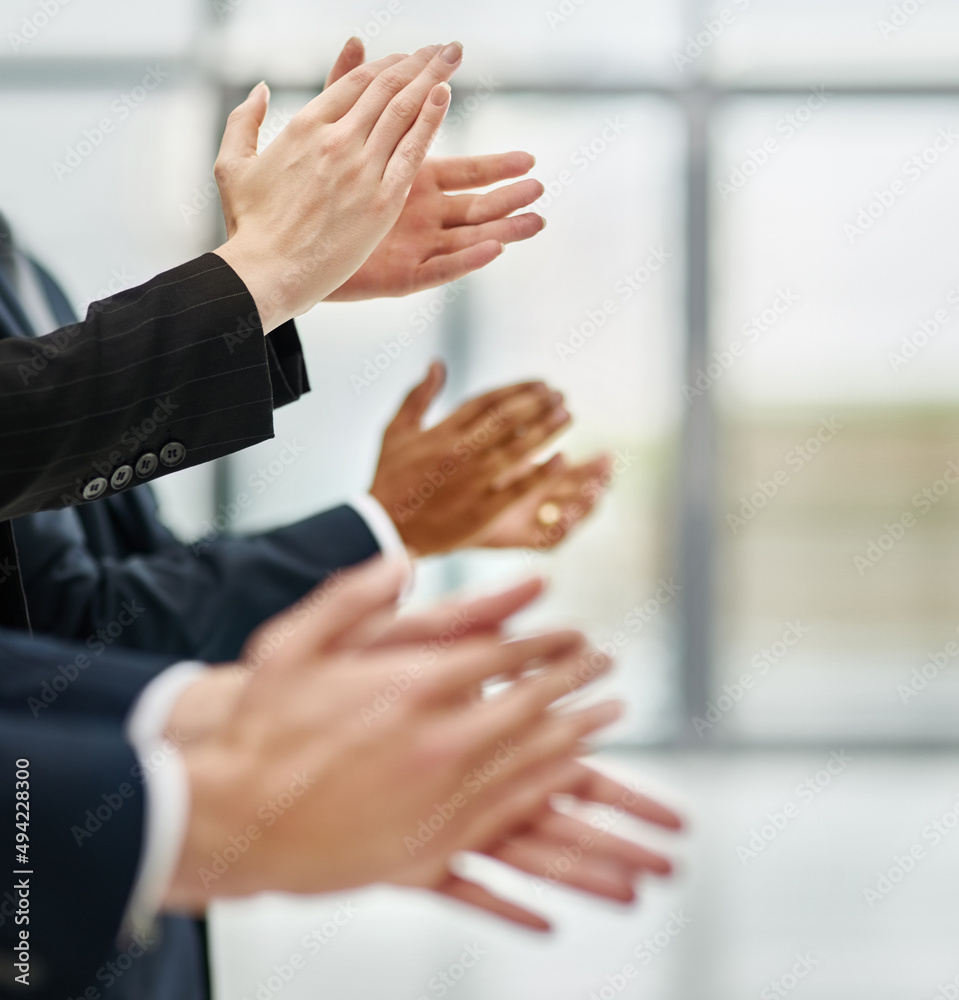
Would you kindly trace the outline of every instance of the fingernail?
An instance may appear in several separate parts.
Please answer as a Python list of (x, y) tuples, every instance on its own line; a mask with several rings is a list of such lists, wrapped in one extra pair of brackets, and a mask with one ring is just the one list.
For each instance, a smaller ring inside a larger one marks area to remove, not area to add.
[(462, 45), (458, 41), (447, 45), (442, 51), (440, 55), (442, 60), (450, 65), (454, 65), (462, 59), (463, 51)]
[(265, 90), (266, 96), (270, 97), (270, 91), (268, 86), (265, 81), (259, 81), (251, 90), (248, 96), (252, 97), (258, 93), (261, 89)]
[(363, 42), (359, 37), (354, 35), (348, 39), (345, 48), (363, 48)]
[(443, 83), (434, 88), (432, 95), (432, 102), (437, 106), (441, 107), (447, 104), (450, 100), (451, 90), (450, 85)]

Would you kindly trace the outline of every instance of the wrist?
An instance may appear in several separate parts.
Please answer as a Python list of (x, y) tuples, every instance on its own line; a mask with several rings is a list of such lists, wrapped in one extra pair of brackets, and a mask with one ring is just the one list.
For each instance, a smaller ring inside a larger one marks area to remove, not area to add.
[(195, 740), (204, 738), (225, 723), (233, 709), (245, 683), (246, 678), (242, 672), (225, 666), (207, 668), (192, 684), (181, 692), (168, 717), (166, 724), (166, 736), (176, 735), (180, 739)]
[(265, 335), (271, 332), (295, 316), (296, 312), (285, 291), (285, 284), (282, 266), (278, 266), (277, 256), (235, 234), (225, 243), (213, 251), (231, 267), (245, 285), (254, 301)]
[(233, 863), (240, 858), (240, 847), (251, 844), (246, 832), (255, 822), (246, 804), (260, 800), (250, 785), (256, 770), (239, 747), (212, 737), (184, 749), (182, 759), (187, 772), (189, 792), (189, 814), (179, 858), (163, 898), (161, 909), (168, 912), (198, 913), (203, 911), (215, 897), (230, 897), (254, 892), (264, 887), (249, 881), (253, 866)]

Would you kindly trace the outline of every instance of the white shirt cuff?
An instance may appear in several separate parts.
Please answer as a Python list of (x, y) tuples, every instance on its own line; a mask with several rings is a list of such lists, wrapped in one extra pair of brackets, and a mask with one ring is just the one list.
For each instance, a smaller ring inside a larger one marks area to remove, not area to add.
[(413, 574), (413, 564), (406, 547), (394, 523), (382, 505), (372, 495), (364, 494), (351, 499), (349, 503), (365, 522), (377, 543), (384, 558), (394, 558), (402, 561), (408, 569), (408, 581), (404, 596), (412, 589)]
[(180, 757), (178, 741), (164, 735), (172, 710), (185, 689), (197, 681), (207, 668), (203, 663), (184, 662), (164, 670), (142, 691), (127, 720), (125, 728), (126, 737), (136, 753), (144, 786), (145, 806), (143, 847), (138, 872), (125, 919), (125, 928), (135, 935), (149, 936), (157, 913), (181, 852), (189, 818), (190, 797), (188, 775)]

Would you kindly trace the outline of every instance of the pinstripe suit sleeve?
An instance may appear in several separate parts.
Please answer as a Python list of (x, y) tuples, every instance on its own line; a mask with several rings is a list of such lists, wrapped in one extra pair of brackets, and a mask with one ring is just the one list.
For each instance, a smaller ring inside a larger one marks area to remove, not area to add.
[[(184, 445), (186, 454), (178, 469), (204, 463), (272, 437), (274, 402), (285, 402), (307, 386), (298, 380), (294, 330), (272, 336), (283, 351), (267, 346), (253, 299), (236, 273), (215, 254), (207, 254), (90, 307), (85, 319), (37, 340), (0, 340), (0, 519), (81, 502), (84, 486), (104, 469), (112, 469), (147, 452), (157, 454), (170, 441)], [(279, 400), (275, 400), (273, 380), (280, 379)], [(170, 471), (160, 463), (152, 478)]]

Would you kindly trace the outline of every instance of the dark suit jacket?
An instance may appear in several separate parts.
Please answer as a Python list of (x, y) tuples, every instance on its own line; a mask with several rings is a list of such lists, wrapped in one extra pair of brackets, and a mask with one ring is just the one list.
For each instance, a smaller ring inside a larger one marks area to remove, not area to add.
[[(157, 463), (150, 476), (212, 459), (272, 436), (272, 406), (295, 398), (307, 385), (293, 325), (264, 339), (252, 299), (232, 269), (214, 255), (206, 255), (92, 308), (84, 321), (37, 340), (0, 340), (0, 518), (76, 504), (94, 479), (107, 478), (105, 496), (121, 492), (104, 472), (172, 445), (173, 465)], [(22, 996), (64, 997), (85, 994), (105, 966), (136, 876), (142, 840), (143, 780), (122, 734), (122, 721), (145, 683), (176, 659), (105, 649), (91, 657), (91, 649), (0, 632), (0, 837), (10, 862), (18, 831), (13, 807), (17, 761), (30, 761), (29, 898), (8, 874), (0, 888), (0, 991)], [(6, 565), (2, 602), (8, 622), (26, 623), (11, 529), (7, 523), (0, 532), (0, 564)], [(29, 932), (30, 987), (13, 982), (10, 956), (23, 931)], [(77, 839), (75, 829), (100, 803), (109, 814), (93, 837)], [(140, 452), (126, 454), (124, 440), (134, 427)], [(42, 711), (30, 701), (39, 690), (50, 694)], [(166, 402), (164, 421), (154, 415), (160, 402)]]
[[(14, 531), (30, 621), (36, 632), (93, 642), (105, 641), (135, 648), (216, 662), (235, 659), (249, 633), (267, 618), (294, 603), (336, 569), (359, 563), (378, 554), (378, 547), (364, 520), (350, 506), (339, 507), (278, 530), (247, 538), (219, 537), (190, 546), (179, 543), (158, 519), (156, 501), (148, 485), (136, 487), (136, 480), (112, 497), (68, 509), (40, 513), (15, 521)], [(50, 274), (37, 267), (53, 315), (65, 325), (75, 319), (70, 305)], [(25, 334), (22, 324), (8, 327), (0, 314), (0, 338)], [(0, 275), (0, 298), (16, 301)], [(298, 389), (306, 386), (305, 372), (297, 376)], [(283, 335), (289, 349), (295, 333)]]
[[(36, 340), (5, 340), (0, 365), (0, 625), (26, 626), (27, 615), (20, 588), (10, 517), (59, 508), (124, 491), (129, 484), (114, 486), (113, 473), (129, 468), (135, 482), (148, 481), (175, 469), (203, 463), (272, 437), (272, 409), (296, 399), (309, 388), (295, 327), (290, 322), (264, 339), (254, 302), (236, 273), (216, 255), (208, 254), (90, 307), (86, 318)], [(0, 296), (0, 325), (6, 330), (27, 329), (29, 323), (9, 294)]]
[[(127, 488), (114, 496), (75, 507), (29, 515), (13, 523), (29, 616), (34, 631), (83, 641), (92, 651), (115, 645), (213, 662), (235, 659), (249, 633), (265, 619), (292, 604), (335, 569), (367, 560), (379, 549), (364, 520), (350, 507), (338, 507), (297, 524), (251, 538), (222, 537), (193, 546), (181, 545), (160, 522), (152, 490), (148, 485)], [(207, 994), (204, 932), (189, 920), (165, 918), (157, 922), (157, 941), (120, 976), (110, 971), (109, 962), (124, 962), (123, 949), (111, 958), (93, 985), (104, 1000), (199, 1000)], [(67, 301), (51, 276), (37, 267), (53, 315), (64, 325), (76, 320)], [(0, 316), (0, 337), (26, 335), (22, 324), (7, 328)], [(0, 275), (0, 298), (17, 305), (15, 297)]]

